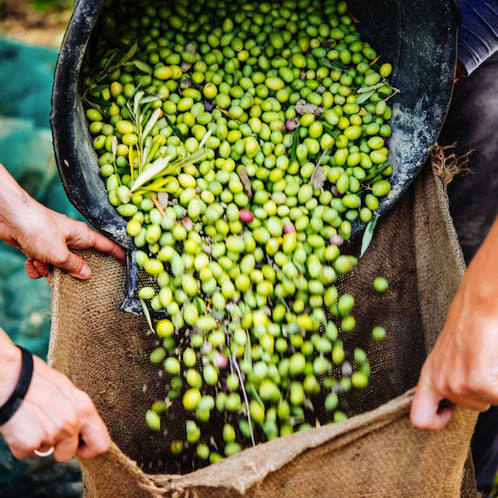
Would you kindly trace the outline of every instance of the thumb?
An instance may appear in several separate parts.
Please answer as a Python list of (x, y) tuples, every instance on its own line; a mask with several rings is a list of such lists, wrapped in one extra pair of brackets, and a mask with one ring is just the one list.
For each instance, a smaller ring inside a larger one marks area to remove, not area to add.
[(88, 279), (91, 274), (90, 268), (83, 259), (75, 254), (68, 250), (65, 258), (59, 261), (55, 262), (50, 262), (55, 266), (61, 269), (72, 276), (79, 279)]
[(433, 387), (429, 380), (422, 375), (419, 380), (411, 407), (410, 417), (412, 423), (415, 427), (423, 429), (436, 430), (444, 428), (451, 419), (453, 412), (453, 407), (440, 408), (440, 402), (444, 399)]

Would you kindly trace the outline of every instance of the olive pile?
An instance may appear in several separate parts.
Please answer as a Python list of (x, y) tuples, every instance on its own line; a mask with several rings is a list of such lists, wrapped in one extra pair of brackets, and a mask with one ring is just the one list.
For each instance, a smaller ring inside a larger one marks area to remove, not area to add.
[[(95, 58), (87, 60), (82, 72), (83, 94), (91, 134), (110, 201), (128, 221), (127, 230), (137, 246), (136, 262), (158, 283), (138, 291), (145, 309), (166, 310), (169, 317), (153, 324), (162, 344), (151, 352), (150, 360), (166, 371), (168, 393), (145, 414), (148, 426), (159, 431), (173, 399), (181, 400), (185, 413), (184, 439), (171, 442), (172, 454), (190, 453), (196, 467), (229, 456), (257, 443), (317, 425), (317, 410), (329, 412), (329, 420), (340, 421), (347, 416), (339, 409), (341, 392), (368, 386), (370, 367), (363, 349), (345, 352), (341, 336), (355, 330), (353, 295), (338, 295), (335, 280), (354, 269), (358, 259), (341, 251), (341, 245), (350, 238), (352, 221), (374, 222), (380, 198), (390, 192), (387, 142), (391, 112), (385, 101), (394, 93), (386, 78), (392, 73), (390, 64), (378, 64), (376, 51), (361, 38), (343, 0), (292, 0), (260, 2), (212, 0), (134, 2), (114, 0), (105, 6)], [(387, 291), (387, 281), (379, 276), (373, 286), (380, 292)], [(386, 330), (377, 325), (373, 331), (375, 339), (383, 339)]]

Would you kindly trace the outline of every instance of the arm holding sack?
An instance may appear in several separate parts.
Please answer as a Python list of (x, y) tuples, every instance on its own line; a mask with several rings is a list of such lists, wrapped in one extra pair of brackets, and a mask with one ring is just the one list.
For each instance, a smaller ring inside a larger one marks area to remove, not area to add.
[(444, 327), (434, 347), (423, 366), (413, 402), (411, 412), (412, 423), (417, 427), (428, 429), (441, 429), (451, 420), (453, 408), (438, 409), (440, 401), (446, 399), (456, 404), (476, 411), (486, 411), (491, 404), (498, 405), (498, 218), (494, 223), (484, 242), (470, 264), (450, 308)]
[[(76, 387), (68, 378), (25, 350), (14, 345), (0, 328), (0, 431), (15, 457), (22, 459), (34, 455), (35, 451), (53, 453), (56, 460), (61, 462), (69, 460), (76, 455), (82, 458), (89, 458), (106, 451), (111, 442), (107, 429), (88, 395)], [(25, 267), (28, 276), (32, 278), (48, 277), (51, 266), (55, 266), (80, 279), (88, 279), (92, 271), (82, 258), (73, 253), (72, 249), (95, 248), (124, 262), (125, 254), (121, 247), (82, 223), (50, 210), (34, 200), (19, 186), (2, 165), (0, 165), (0, 181), (2, 185), (2, 193), (0, 197), (0, 240), (21, 250), (28, 258)]]
[[(498, 218), (469, 266), (451, 306), (442, 331), (423, 367), (416, 390), (411, 412), (412, 423), (417, 427), (428, 429), (439, 429), (445, 426), (451, 418), (453, 407), (439, 409), (440, 400), (446, 399), (457, 405), (479, 411), (486, 411), (490, 405), (498, 405)], [(498, 50), (498, 0), (461, 0), (462, 23), (458, 39), (458, 60), (456, 80), (470, 74)]]

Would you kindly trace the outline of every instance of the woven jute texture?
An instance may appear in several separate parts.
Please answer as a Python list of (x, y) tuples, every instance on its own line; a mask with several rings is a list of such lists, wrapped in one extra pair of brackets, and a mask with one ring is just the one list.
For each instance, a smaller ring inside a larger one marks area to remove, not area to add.
[[(443, 324), (446, 313), (465, 268), (448, 210), (446, 194), (441, 182), (428, 166), (393, 211), (379, 222), (372, 243), (356, 271), (340, 284), (343, 290), (355, 294), (357, 327), (345, 342), (345, 349), (352, 350), (358, 344), (367, 351), (372, 367), (372, 379), (368, 389), (351, 391), (343, 398), (341, 407), (350, 415), (364, 413), (348, 420), (288, 436), (254, 447), (217, 464), (181, 476), (165, 474), (169, 441), (182, 421), (172, 412), (166, 435), (148, 430), (143, 415), (153, 401), (164, 396), (162, 378), (147, 358), (157, 342), (143, 318), (116, 311), (123, 294), (124, 268), (110, 258), (89, 251), (83, 254), (94, 272), (86, 283), (56, 272), (53, 282), (53, 324), (50, 354), (51, 362), (91, 396), (108, 426), (115, 444), (106, 455), (82, 462), (86, 495), (93, 498), (189, 497), (206, 498), (246, 496), (251, 497), (438, 497), (477, 496), (472, 466), (468, 457), (470, 440), (476, 418), (474, 413), (458, 408), (446, 430), (435, 432), (414, 429), (409, 422), (409, 406), (421, 367)], [(372, 290), (372, 280), (377, 274), (389, 278), (390, 290), (379, 296)], [(383, 324), (389, 332), (386, 340), (379, 343), (371, 338), (371, 327), (377, 324)]]

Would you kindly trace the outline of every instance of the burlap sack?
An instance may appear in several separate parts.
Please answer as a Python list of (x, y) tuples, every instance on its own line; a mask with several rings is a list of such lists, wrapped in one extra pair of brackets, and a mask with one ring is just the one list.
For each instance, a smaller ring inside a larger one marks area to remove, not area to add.
[[(167, 466), (165, 449), (180, 422), (173, 412), (167, 436), (150, 431), (144, 423), (144, 412), (162, 393), (162, 379), (147, 357), (156, 343), (143, 318), (115, 311), (121, 300), (124, 269), (112, 259), (90, 252), (84, 254), (94, 273), (89, 282), (78, 281), (58, 272), (53, 279), (53, 324), (50, 355), (54, 365), (90, 394), (107, 424), (116, 445), (105, 455), (82, 463), (86, 493), (91, 498), (187, 497), (282, 496), (287, 497), (436, 497), (477, 496), (471, 463), (467, 458), (476, 416), (469, 411), (458, 409), (446, 430), (432, 432), (414, 429), (409, 423), (409, 405), (421, 366), (443, 323), (449, 305), (464, 271), (464, 264), (448, 211), (446, 194), (441, 182), (427, 167), (396, 208), (379, 223), (374, 239), (354, 276), (343, 283), (344, 289), (352, 289), (357, 299), (357, 327), (344, 344), (351, 351), (357, 343), (366, 349), (371, 362), (373, 375), (368, 389), (351, 393), (346, 398), (346, 411), (350, 414), (367, 412), (349, 420), (281, 438), (245, 451), (217, 464), (182, 476), (161, 474)], [(372, 290), (371, 280), (377, 275), (389, 277), (390, 290), (381, 297)], [(383, 324), (389, 332), (387, 339), (379, 344), (371, 339), (370, 329), (374, 324)]]

